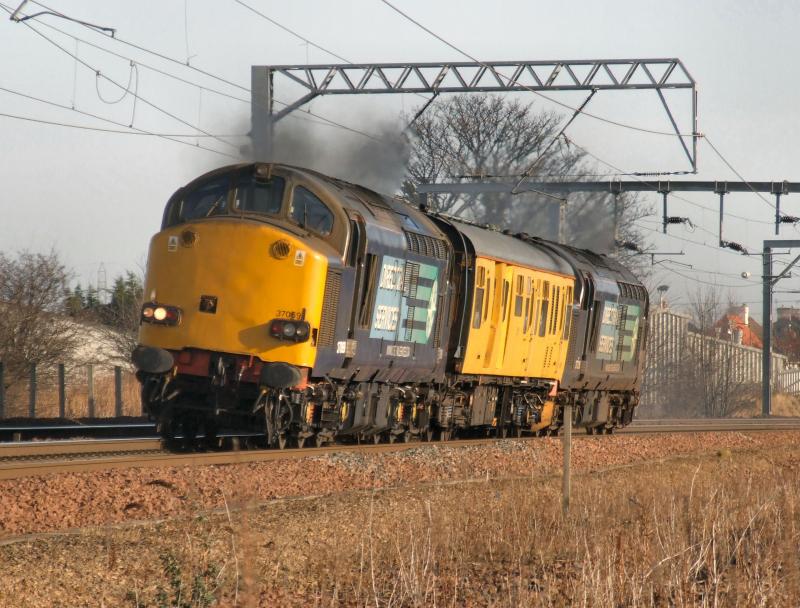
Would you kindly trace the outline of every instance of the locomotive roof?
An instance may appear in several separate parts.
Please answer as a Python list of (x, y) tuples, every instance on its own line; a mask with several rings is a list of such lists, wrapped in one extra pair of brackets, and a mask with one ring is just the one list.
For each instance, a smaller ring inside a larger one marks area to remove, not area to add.
[(554, 252), (543, 247), (496, 231), (462, 222), (449, 218), (453, 225), (472, 242), (476, 255), (511, 262), (524, 266), (545, 270), (569, 276), (575, 276), (571, 266), (561, 257)]

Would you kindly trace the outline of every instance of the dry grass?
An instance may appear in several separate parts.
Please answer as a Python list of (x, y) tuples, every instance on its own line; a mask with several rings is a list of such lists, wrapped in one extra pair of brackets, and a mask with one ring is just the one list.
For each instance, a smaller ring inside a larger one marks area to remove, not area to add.
[[(776, 393), (772, 395), (772, 416), (796, 417), (800, 416), (800, 395)], [(744, 418), (751, 417), (758, 417), (762, 415), (762, 399), (758, 398), (744, 408), (739, 410), (733, 414), (733, 417), (740, 417)]]
[[(77, 367), (68, 371), (65, 384), (65, 414), (67, 418), (84, 418), (89, 416), (87, 371), (85, 367)], [(57, 379), (55, 370), (45, 369), (40, 371), (37, 381), (36, 406), (36, 418), (56, 418), (59, 414)], [(94, 373), (95, 418), (109, 418), (115, 416), (114, 369), (96, 367)], [(29, 385), (27, 379), (13, 384), (6, 392), (6, 418), (27, 418), (29, 411)], [(123, 416), (141, 416), (141, 407), (138, 382), (132, 372), (122, 371), (122, 390)]]
[[(575, 479), (572, 510), (566, 518), (561, 513), (558, 480), (485, 480), (274, 502), (262, 507), (249, 505), (245, 496), (226, 496), (224, 512), (137, 528), (94, 532), (75, 537), (18, 544), (0, 548), (6, 568), (0, 576), (0, 589), (27, 590), (31, 595), (2, 598), (11, 605), (37, 605), (37, 599), (70, 598), (74, 605), (104, 601), (106, 605), (153, 606), (467, 606), (791, 606), (800, 595), (800, 449), (729, 453), (586, 474)], [(27, 565), (36, 562), (36, 585), (26, 586)]]

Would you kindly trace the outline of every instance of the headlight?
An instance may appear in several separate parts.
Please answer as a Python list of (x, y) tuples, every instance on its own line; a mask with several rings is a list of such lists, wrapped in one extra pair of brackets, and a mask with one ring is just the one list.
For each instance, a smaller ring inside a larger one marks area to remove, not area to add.
[(178, 325), (181, 320), (181, 311), (178, 307), (166, 305), (161, 305), (153, 303), (145, 303), (142, 308), (140, 320), (143, 322), (162, 325)]
[(275, 338), (281, 340), (285, 340), (297, 342), (303, 342), (309, 340), (310, 326), (306, 321), (291, 321), (280, 319), (276, 319), (270, 322), (270, 334)]

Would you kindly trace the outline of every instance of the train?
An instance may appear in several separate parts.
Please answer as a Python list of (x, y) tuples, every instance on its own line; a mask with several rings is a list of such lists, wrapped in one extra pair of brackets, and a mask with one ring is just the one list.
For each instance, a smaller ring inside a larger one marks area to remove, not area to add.
[(469, 222), (308, 169), (277, 163), (247, 163), (222, 167), (198, 177), (172, 194), (165, 207), (160, 230), (150, 240), (138, 342), (132, 358), (141, 387), (142, 404), (166, 441), (187, 445), (221, 446), (220, 436), (244, 436), (258, 445), (281, 448), (345, 442), (433, 441), (471, 435), (499, 437), (558, 434), (567, 403), (573, 407), (573, 425), (591, 434), (608, 433), (631, 422), (640, 397), (649, 302), (647, 290), (630, 270), (606, 255), (541, 238)]

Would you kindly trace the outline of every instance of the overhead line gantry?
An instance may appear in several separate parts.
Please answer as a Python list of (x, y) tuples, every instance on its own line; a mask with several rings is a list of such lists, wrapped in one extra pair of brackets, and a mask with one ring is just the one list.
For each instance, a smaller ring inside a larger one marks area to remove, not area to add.
[[(697, 171), (697, 84), (678, 58), (652, 58), (648, 59), (629, 59), (467, 62), (326, 64), (252, 66), (252, 122), (257, 157), (271, 159), (275, 123), (319, 96), (330, 95), (396, 94), (432, 94), (422, 110), (440, 93), (534, 92), (587, 91), (592, 95), (597, 91), (618, 90), (654, 90), (664, 108), (674, 133), (691, 165), (693, 173)], [(664, 93), (669, 90), (685, 90), (691, 93), (691, 130), (688, 134), (681, 131)], [(275, 76), (293, 83), (306, 92), (279, 111), (274, 110)], [(672, 135), (672, 133), (634, 127), (597, 116), (592, 117), (621, 126), (648, 132)]]

